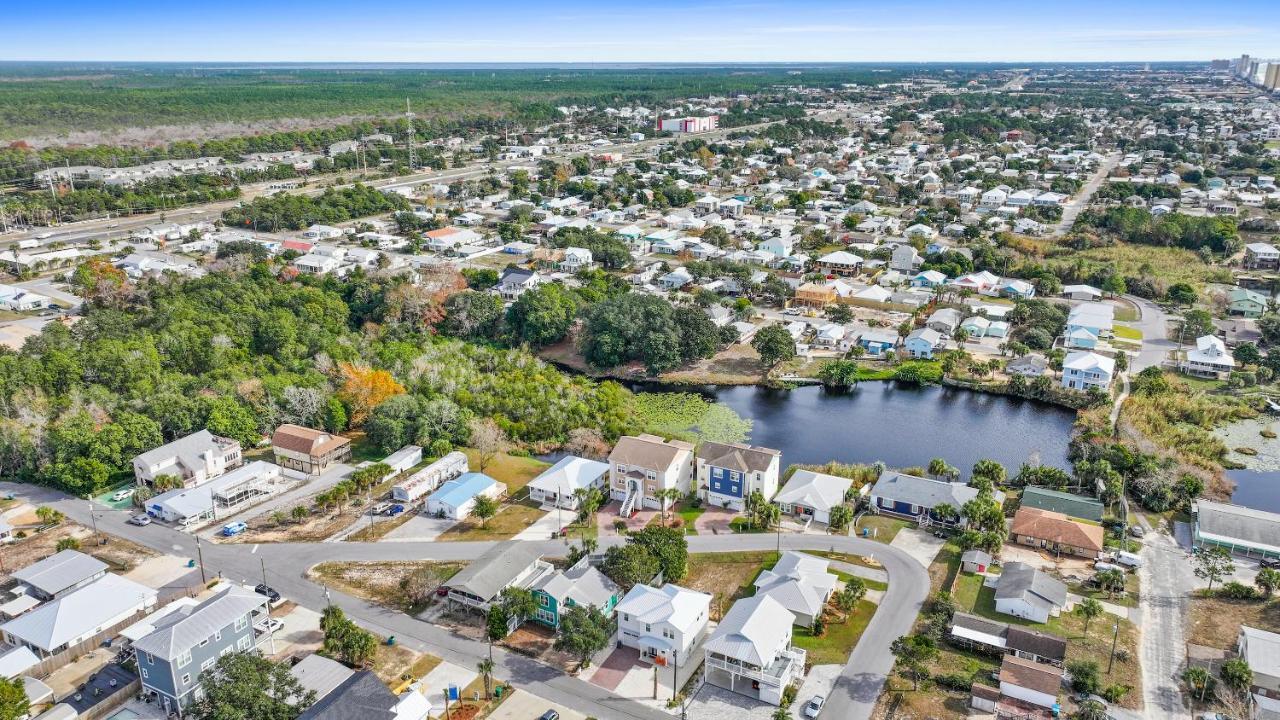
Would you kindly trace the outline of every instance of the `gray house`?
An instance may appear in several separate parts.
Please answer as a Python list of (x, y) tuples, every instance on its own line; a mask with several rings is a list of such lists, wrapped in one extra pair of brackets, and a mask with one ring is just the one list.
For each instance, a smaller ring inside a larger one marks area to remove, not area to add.
[(107, 565), (93, 557), (75, 550), (68, 549), (16, 571), (11, 574), (23, 586), (25, 594), (33, 596), (43, 601), (47, 601), (67, 594), (92, 583), (105, 575), (107, 570)]
[(133, 643), (144, 693), (153, 693), (160, 698), (160, 705), (167, 713), (175, 712), (179, 714), (203, 697), (200, 677), (212, 668), (219, 657), (235, 652), (247, 652), (255, 649), (255, 624), (260, 616), (266, 617), (268, 597), (236, 585), (231, 586), (198, 605), (183, 608), (161, 619), (155, 630)]

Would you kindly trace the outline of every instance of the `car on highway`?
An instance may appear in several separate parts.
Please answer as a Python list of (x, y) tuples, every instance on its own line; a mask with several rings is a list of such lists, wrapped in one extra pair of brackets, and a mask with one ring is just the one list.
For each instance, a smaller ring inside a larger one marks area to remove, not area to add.
[(821, 695), (816, 695), (804, 707), (803, 713), (806, 718), (816, 718), (820, 712), (825, 703), (825, 697)]
[(275, 590), (266, 584), (258, 584), (254, 589), (256, 593), (266, 596), (271, 602), (279, 601), (281, 598), (280, 594)]
[(242, 533), (247, 530), (247, 525), (244, 521), (229, 523), (223, 526), (220, 532), (225, 537), (231, 537)]
[(112, 502), (119, 502), (129, 498), (134, 494), (135, 488), (127, 488), (115, 492), (111, 497)]
[(132, 525), (139, 526), (145, 526), (152, 523), (152, 519), (149, 515), (143, 514), (139, 514), (131, 517), (127, 522)]

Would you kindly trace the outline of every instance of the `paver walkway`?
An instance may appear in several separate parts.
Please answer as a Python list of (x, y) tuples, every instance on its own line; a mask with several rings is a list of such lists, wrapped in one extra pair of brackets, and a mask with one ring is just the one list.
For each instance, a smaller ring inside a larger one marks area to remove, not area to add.
[(623, 647), (615, 650), (609, 656), (596, 670), (590, 678), (590, 682), (611, 691), (616, 689), (632, 668), (639, 660), (639, 651), (629, 647)]

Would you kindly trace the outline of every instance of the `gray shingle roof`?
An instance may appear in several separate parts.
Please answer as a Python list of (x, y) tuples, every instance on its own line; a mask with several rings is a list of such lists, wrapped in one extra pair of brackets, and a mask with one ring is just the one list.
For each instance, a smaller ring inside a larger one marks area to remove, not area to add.
[(1067, 588), (1063, 583), (1026, 563), (1011, 562), (1005, 564), (997, 584), (995, 595), (995, 599), (1023, 598), (1029, 596), (1033, 596), (1058, 607), (1066, 606)]
[(195, 606), (178, 610), (159, 621), (155, 630), (134, 643), (136, 649), (166, 660), (175, 658), (257, 608), (266, 605), (267, 597), (240, 586), (232, 585), (222, 592)]
[(541, 557), (541, 551), (533, 544), (513, 540), (500, 543), (492, 547), (447, 582), (447, 586), (487, 600), (495, 597), (527, 568)]
[(371, 671), (365, 670), (353, 675), (299, 716), (297, 720), (394, 720), (397, 716), (393, 709), (397, 703), (397, 698)]
[(744, 472), (766, 472), (781, 453), (777, 450), (740, 444), (731, 444), (712, 442), (705, 442), (697, 449), (697, 457), (709, 465)]
[[(963, 483), (956, 483), (909, 475), (886, 469), (881, 475), (872, 489), (871, 495), (926, 508), (933, 508), (944, 503), (950, 504), (957, 510), (978, 495), (978, 489)], [(997, 502), (1003, 502), (1003, 493), (996, 491), (993, 496)]]

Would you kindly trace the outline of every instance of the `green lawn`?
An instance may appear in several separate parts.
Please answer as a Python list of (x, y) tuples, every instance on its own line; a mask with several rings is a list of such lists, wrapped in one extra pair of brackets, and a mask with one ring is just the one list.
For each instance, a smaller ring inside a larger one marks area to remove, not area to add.
[(755, 526), (745, 517), (739, 516), (730, 521), (730, 528), (736, 533), (763, 533), (768, 531)]
[(809, 629), (797, 627), (793, 629), (793, 645), (806, 650), (808, 664), (844, 664), (874, 615), (877, 605), (867, 600), (862, 600), (852, 614), (843, 623), (832, 622), (828, 623), (822, 636), (816, 638)]
[(869, 538), (884, 543), (890, 543), (901, 529), (912, 526), (911, 522), (896, 518), (872, 514), (867, 514), (859, 518), (855, 527), (855, 532), (858, 536), (862, 536), (865, 529), (870, 531)]
[(698, 517), (705, 512), (705, 507), (700, 505), (699, 507), (682, 507), (677, 512), (682, 521), (687, 534), (697, 534), (695, 527), (695, 523)]
[(1113, 328), (1113, 332), (1116, 338), (1126, 340), (1141, 341), (1143, 338), (1141, 331), (1135, 328), (1116, 324)]
[(467, 456), (471, 470), (484, 473), (507, 485), (507, 496), (514, 497), (534, 478), (548, 468), (550, 464), (532, 457), (500, 454), (491, 460), (481, 469), (481, 456), (475, 449), (466, 448), (462, 450)]
[[(868, 590), (877, 590), (882, 591), (887, 590), (888, 586), (886, 582), (864, 578), (859, 578)], [(839, 582), (847, 583), (856, 576), (837, 570), (833, 569), (829, 571), (838, 577)]]
[(966, 574), (962, 573), (956, 581), (953, 597), (958, 608), (971, 608), (976, 606), (983, 583), (983, 576), (972, 574)]
[(440, 535), (436, 541), (484, 541), (509, 539), (545, 515), (535, 503), (518, 503), (504, 506), (496, 515), (483, 524), (477, 518), (469, 518), (454, 525)]
[(1138, 320), (1139, 316), (1136, 307), (1126, 301), (1122, 301), (1117, 304), (1114, 316), (1115, 320), (1122, 322), (1133, 322)]

